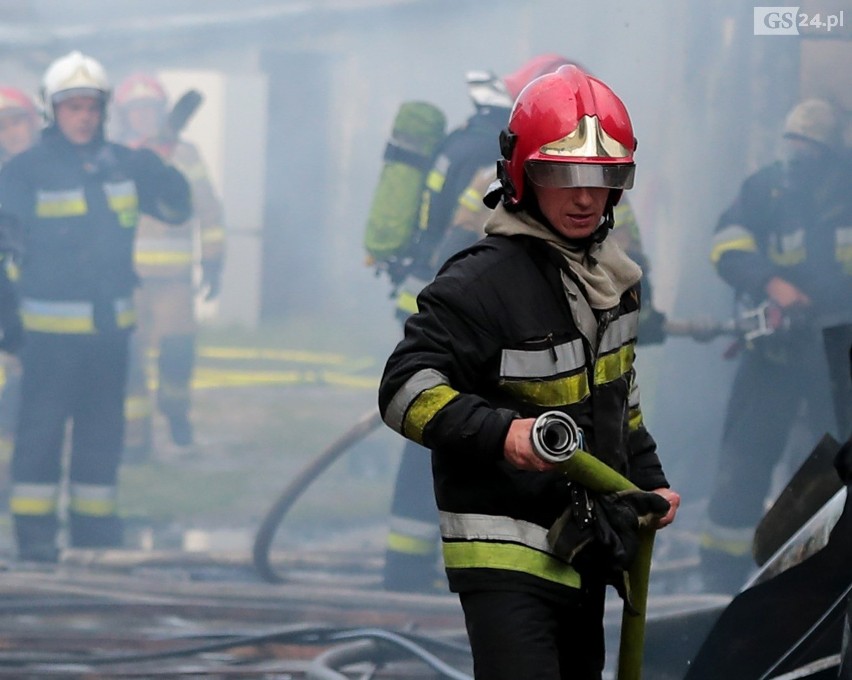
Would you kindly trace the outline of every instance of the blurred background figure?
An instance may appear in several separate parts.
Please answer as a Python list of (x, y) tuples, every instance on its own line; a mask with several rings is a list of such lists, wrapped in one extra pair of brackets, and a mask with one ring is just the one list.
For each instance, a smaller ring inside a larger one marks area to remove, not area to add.
[[(116, 88), (115, 99), (118, 133), (121, 141), (134, 148), (149, 148), (180, 170), (191, 184), (194, 217), (177, 228), (147, 215), (140, 218), (134, 258), (141, 285), (137, 293), (138, 324), (131, 343), (131, 364), (126, 405), (125, 461), (131, 462), (145, 460), (151, 453), (153, 426), (153, 401), (147, 377), (152, 373), (157, 376), (156, 407), (167, 419), (172, 441), (181, 447), (193, 444), (193, 430), (190, 418), (191, 383), (195, 361), (196, 326), (194, 270), (200, 254), (201, 286), (205, 299), (212, 300), (219, 295), (225, 243), (222, 205), (212, 185), (200, 153), (192, 143), (182, 140), (172, 118), (166, 91), (161, 81), (151, 74), (137, 73), (127, 77)], [(192, 113), (191, 107), (181, 114), (184, 123)], [(150, 357), (156, 357), (156, 370), (149, 370)]]
[(748, 307), (767, 302), (767, 320), (773, 332), (744, 346), (728, 403), (717, 473), (708, 508), (707, 525), (701, 540), (702, 572), (706, 590), (730, 593), (742, 586), (750, 568), (753, 531), (764, 510), (773, 470), (784, 452), (796, 422), (805, 427), (812, 447), (825, 432), (836, 433), (835, 412), (821, 329), (852, 320), (852, 211), (851, 175), (841, 118), (834, 106), (824, 100), (809, 99), (794, 106), (783, 125), (783, 158), (763, 168), (745, 180), (735, 201), (719, 218), (711, 258), (720, 276)]
[(191, 213), (189, 186), (180, 172), (165, 165), (154, 153), (105, 142), (103, 129), (112, 88), (102, 64), (76, 50), (54, 61), (44, 73), (41, 90), (48, 126), (35, 146), (13, 158), (0, 172), (0, 204), (20, 221), (23, 239), (20, 283), (21, 306), (25, 335), (22, 357), (21, 401), (12, 460), (12, 491), (10, 499), (19, 559), (52, 563), (58, 559), (59, 501), (65, 469), (61, 457), (68, 419), (72, 421), (70, 457), (67, 466), (69, 544), (73, 547), (111, 547), (123, 545), (123, 527), (117, 511), (116, 486), (124, 432), (123, 404), (125, 395), (129, 334), (135, 322), (133, 294), (137, 282), (132, 259), (136, 224), (141, 211), (175, 224), (185, 221)]
[(9, 86), (0, 86), (0, 165), (5, 163), (14, 156), (29, 148), (34, 143), (40, 128), (40, 119), (33, 101), (23, 90)]
[[(17, 154), (30, 148), (37, 138), (42, 124), (33, 99), (21, 89), (10, 86), (0, 86), (0, 167)], [(17, 322), (17, 311), (3, 324), (4, 334), (5, 354), (0, 357), (3, 373), (3, 382), (0, 394), (0, 460), (5, 464), (11, 454), (14, 432), (14, 424), (17, 418), (21, 370), (20, 363), (15, 354), (17, 350), (22, 330)], [(4, 219), (4, 235), (2, 240), (8, 247), (0, 247), (0, 284), (3, 298), (8, 299), (14, 295), (13, 285), (17, 277), (17, 248), (12, 246), (11, 241), (18, 238), (17, 230), (12, 217), (7, 215)]]

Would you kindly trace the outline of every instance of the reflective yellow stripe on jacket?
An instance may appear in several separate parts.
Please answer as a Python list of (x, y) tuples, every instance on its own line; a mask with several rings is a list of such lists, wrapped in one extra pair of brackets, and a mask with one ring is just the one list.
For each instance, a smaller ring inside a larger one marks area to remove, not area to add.
[(733, 224), (725, 227), (716, 232), (713, 239), (711, 258), (712, 263), (716, 264), (726, 252), (732, 251), (753, 252), (757, 252), (757, 245), (755, 240), (753, 234), (744, 227), (740, 225)]
[(566, 562), (553, 554), (547, 540), (547, 529), (533, 523), (508, 517), (479, 514), (453, 513), (442, 511), (440, 517), (444, 562), (447, 569), (471, 569), (482, 568), (501, 569), (526, 573), (555, 583), (579, 589), (581, 583), (580, 574)]
[(799, 229), (787, 234), (777, 235), (777, 240), (773, 240), (770, 245), (769, 252), (769, 256), (772, 261), (781, 266), (793, 266), (802, 262), (806, 259), (807, 255), (805, 244), (805, 240), (806, 234), (804, 229)]
[(439, 533), (438, 528), (433, 521), (424, 521), (403, 517), (397, 517), (391, 516), (389, 524), (389, 532), (387, 540), (387, 547), (396, 552), (411, 555), (430, 555), (435, 552)]
[(537, 405), (551, 407), (578, 403), (590, 395), (588, 377), (585, 370), (586, 360), (582, 340), (576, 339), (571, 341), (543, 349), (528, 350), (512, 349), (503, 350), (501, 358), (500, 375), (500, 386), (508, 392), (524, 400)]
[[(526, 401), (545, 407), (565, 406), (581, 402), (591, 394), (585, 352), (582, 340), (578, 339), (541, 349), (528, 350), (514, 349), (502, 350), (500, 377), (500, 387)], [(634, 350), (639, 318), (638, 312), (630, 312), (612, 321), (603, 334), (594, 366), (593, 375), (594, 385), (601, 385), (614, 381), (631, 371), (634, 363)]]
[(38, 218), (60, 218), (85, 215), (88, 209), (83, 187), (77, 189), (56, 191), (42, 190), (36, 192), (35, 213)]
[(418, 309), (417, 302), (417, 296), (422, 289), (428, 284), (428, 281), (414, 275), (408, 275), (403, 282), (397, 295), (396, 300), (396, 310), (406, 315), (411, 315), (417, 313)]
[(412, 376), (396, 394), (387, 408), (384, 419), (388, 426), (404, 436), (421, 444), (425, 427), (439, 411), (456, 397), (459, 393), (450, 387), (447, 377), (433, 369), (425, 369)]
[(191, 238), (138, 238), (135, 246), (134, 259), (136, 264), (142, 266), (158, 266), (191, 265), (193, 261), (193, 244)]
[[(66, 334), (90, 334), (96, 332), (94, 321), (94, 305), (87, 301), (54, 301), (23, 298), (20, 308), (25, 330), (36, 332)], [(132, 300), (128, 298), (114, 300), (114, 311), (117, 328), (131, 328), (136, 323), (136, 315)]]

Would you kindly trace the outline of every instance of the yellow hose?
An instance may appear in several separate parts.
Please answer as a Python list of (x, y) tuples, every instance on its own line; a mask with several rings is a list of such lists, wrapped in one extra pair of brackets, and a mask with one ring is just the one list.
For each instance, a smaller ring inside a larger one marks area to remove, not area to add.
[[(635, 612), (631, 611), (625, 602), (622, 614), (621, 632), (617, 676), (617, 680), (641, 680), (645, 629), (645, 621), (651, 562), (655, 532), (650, 529), (640, 529), (640, 538), (637, 553), (629, 571), (630, 600)], [(595, 492), (610, 493), (639, 489), (632, 482), (587, 452), (578, 449), (565, 460), (557, 464), (557, 468), (572, 480)]]

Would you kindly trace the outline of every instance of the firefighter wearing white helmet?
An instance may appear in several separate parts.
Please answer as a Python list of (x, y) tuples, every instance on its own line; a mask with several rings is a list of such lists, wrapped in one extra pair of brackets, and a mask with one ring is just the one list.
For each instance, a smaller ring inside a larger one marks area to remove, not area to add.
[(99, 103), (104, 112), (110, 95), (110, 86), (106, 72), (100, 62), (77, 51), (72, 52), (54, 61), (47, 69), (42, 79), (41, 95), (44, 112), (49, 123), (55, 123), (55, 105), (74, 96), (91, 97)]
[(97, 61), (75, 50), (52, 63), (43, 76), (42, 97), (48, 123), (39, 142), (10, 161), (0, 172), (0, 204), (20, 222), (24, 239), (19, 285), (24, 333), (20, 411), (11, 468), (12, 484), (10, 503), (20, 560), (57, 561), (58, 503), (62, 472), (61, 457), (66, 420), (74, 425), (68, 473), (68, 544), (73, 547), (114, 547), (122, 544), (122, 529), (116, 506), (116, 480), (123, 439), (123, 408), (130, 332), (135, 322), (133, 295), (137, 280), (133, 267), (133, 244), (139, 213), (148, 213), (170, 223), (185, 222), (191, 211), (188, 183), (178, 171), (164, 164), (154, 153), (106, 142), (103, 127), (111, 89), (105, 70)]
[(808, 99), (791, 108), (783, 125), (782, 157), (746, 178), (733, 204), (720, 215), (710, 256), (720, 277), (750, 306), (767, 300), (776, 311), (783, 329), (751, 343), (741, 354), (726, 413), (716, 479), (708, 507), (707, 525), (701, 539), (704, 588), (717, 592), (734, 592), (741, 587), (754, 563), (750, 556), (754, 527), (762, 515), (774, 468), (784, 451), (801, 407), (807, 408), (806, 431), (811, 443), (829, 431), (839, 440), (849, 433), (838, 431), (821, 332), (822, 327), (852, 323), (852, 203), (850, 170), (840, 114), (827, 100)]

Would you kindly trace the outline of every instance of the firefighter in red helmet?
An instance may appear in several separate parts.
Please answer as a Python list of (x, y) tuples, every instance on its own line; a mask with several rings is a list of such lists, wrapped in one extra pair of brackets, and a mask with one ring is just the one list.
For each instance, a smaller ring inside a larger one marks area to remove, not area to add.
[(32, 99), (24, 92), (18, 88), (7, 86), (0, 86), (0, 164), (5, 163), (8, 159), (29, 148), (35, 142), (40, 126), (40, 119)]
[[(466, 125), (451, 134), (441, 150), (427, 179), (426, 200), (428, 220), (415, 262), (401, 284), (397, 298), (397, 313), (403, 319), (417, 310), (416, 295), (449, 257), (481, 238), (490, 211), (482, 200), (495, 179), (495, 161), (499, 154), (498, 133), (506, 124), (512, 103), (528, 83), (565, 65), (578, 64), (554, 52), (533, 57), (514, 71), (499, 78), (486, 72), (468, 73), (468, 81), (477, 112)], [(421, 446), (408, 441), (403, 452), (394, 489), (384, 571), (384, 584), (387, 589), (429, 591), (444, 585), (437, 579), (439, 535), (430, 485), (428, 459)], [(622, 199), (614, 209), (614, 230), (611, 237), (646, 271), (647, 267), (636, 218), (628, 202)], [(664, 316), (652, 307), (647, 280), (643, 286), (643, 306), (640, 318), (640, 343), (659, 343), (665, 338), (662, 329)]]
[(143, 216), (139, 223), (133, 261), (142, 283), (136, 294), (139, 322), (133, 338), (126, 408), (125, 457), (130, 462), (143, 460), (150, 455), (153, 426), (153, 405), (147, 382), (149, 356), (157, 356), (156, 408), (166, 417), (173, 442), (183, 447), (193, 443), (193, 434), (190, 417), (191, 385), (195, 356), (196, 321), (194, 307), (193, 267), (199, 259), (206, 299), (214, 299), (219, 293), (225, 241), (222, 206), (198, 149), (194, 145), (171, 134), (167, 128), (168, 96), (161, 81), (150, 74), (136, 73), (124, 79), (116, 89), (115, 101), (120, 138), (130, 146), (150, 148), (181, 171), (191, 184), (194, 214), (190, 220), (176, 228), (150, 216)]
[[(32, 98), (21, 89), (10, 86), (0, 86), (0, 166), (35, 143), (41, 126), (41, 120)], [(14, 220), (7, 214), (0, 214), (1, 231), (0, 248), (0, 296), (5, 304), (0, 305), (0, 326), (3, 330), (2, 349), (11, 354), (16, 353), (22, 340), (23, 329), (18, 315), (14, 282), (18, 275), (17, 262), (17, 231)], [(14, 428), (18, 410), (21, 368), (18, 358), (4, 355), (1, 360), (3, 368), (4, 378), (0, 401), (0, 456), (5, 460), (11, 452)]]
[[(603, 612), (605, 584), (617, 584), (632, 557), (612, 547), (627, 544), (641, 517), (659, 528), (673, 521), (680, 497), (670, 490), (653, 442), (642, 421), (634, 363), (641, 270), (607, 237), (620, 193), (633, 185), (635, 139), (626, 107), (606, 85), (573, 66), (564, 66), (525, 87), (514, 106), (501, 142), (500, 187), (488, 198), (499, 203), (486, 224), (486, 238), (451, 258), (418, 297), (418, 310), (406, 323), (404, 336), (387, 361), (379, 389), (379, 408), (388, 427), (432, 450), (434, 490), (440, 517), (444, 562), (451, 590), (460, 594), (478, 680), (535, 680), (600, 679), (604, 665)], [(532, 450), (531, 430), (535, 417), (550, 409), (564, 412), (583, 430), (584, 448), (644, 490), (616, 499), (597, 496), (565, 478)], [(578, 512), (575, 536), (549, 530), (572, 507)], [(618, 527), (607, 521), (614, 504), (634, 520)]]
[[(492, 172), (499, 153), (498, 135), (507, 123), (512, 104), (523, 86), (535, 78), (571, 62), (560, 55), (548, 54), (531, 59), (516, 71), (502, 78), (487, 71), (472, 71), (467, 74), (467, 83), (475, 111), (464, 124), (449, 133), (439, 148), (426, 178), (420, 215), (421, 223), (411, 263), (406, 269), (396, 291), (396, 314), (403, 321), (417, 309), (416, 296), (427, 282), (432, 279), (445, 259), (482, 236), (485, 209), (480, 200), (476, 205), (473, 229), (456, 229), (455, 216), (461, 206), (469, 204), (469, 186), (483, 167)], [(389, 590), (428, 592), (444, 586), (439, 571), (439, 535), (436, 512), (432, 498), (428, 453), (410, 440), (404, 448), (397, 474), (392, 501), (384, 569), (384, 587)]]

